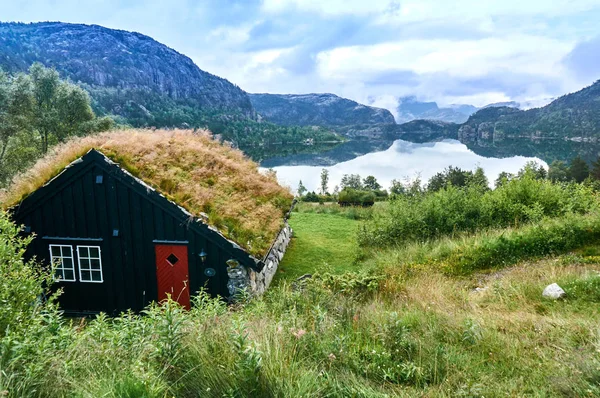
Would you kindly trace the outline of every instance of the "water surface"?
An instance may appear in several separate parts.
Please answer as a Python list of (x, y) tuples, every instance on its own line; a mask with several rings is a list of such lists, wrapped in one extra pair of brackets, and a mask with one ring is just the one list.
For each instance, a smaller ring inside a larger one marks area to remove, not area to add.
[(471, 171), (479, 166), (483, 168), (491, 185), (501, 171), (515, 173), (529, 161), (535, 161), (547, 167), (546, 163), (536, 157), (515, 156), (499, 158), (481, 156), (473, 152), (465, 145), (455, 140), (447, 140), (425, 143), (414, 143), (402, 140), (397, 140), (390, 143), (376, 144), (358, 141), (341, 145), (330, 152), (311, 155), (307, 154), (269, 159), (262, 162), (262, 167), (273, 168), (276, 172), (280, 183), (296, 189), (300, 179), (309, 191), (317, 191), (320, 184), (320, 175), (323, 168), (329, 170), (329, 192), (333, 191), (333, 187), (339, 184), (344, 174), (359, 174), (362, 178), (372, 174), (385, 189), (389, 189), (392, 180), (413, 180), (418, 177), (425, 181), (450, 165)]

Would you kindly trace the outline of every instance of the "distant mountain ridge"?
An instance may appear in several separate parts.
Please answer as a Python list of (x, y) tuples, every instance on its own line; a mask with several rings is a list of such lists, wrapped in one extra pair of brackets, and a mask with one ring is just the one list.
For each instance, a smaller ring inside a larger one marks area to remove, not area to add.
[(206, 110), (224, 110), (252, 117), (254, 112), (250, 99), (244, 91), (227, 80), (199, 69), (189, 58), (143, 34), (106, 28), (96, 25), (71, 24), (58, 22), (28, 23), (0, 23), (0, 67), (9, 72), (25, 71), (35, 62), (40, 62), (46, 66), (56, 68), (63, 77), (86, 86), (96, 101), (95, 107), (104, 112), (125, 116), (132, 112), (142, 113), (155, 111), (160, 112), (166, 106), (184, 105)]
[(461, 104), (451, 105), (445, 108), (440, 108), (436, 102), (422, 102), (417, 100), (415, 96), (400, 97), (398, 101), (396, 122), (400, 124), (416, 120), (433, 120), (456, 123), (460, 124), (465, 122), (471, 114), (479, 109), (471, 105)]
[(506, 107), (499, 107), (482, 109), (469, 117), (468, 121), (461, 126), (458, 132), (459, 139), (471, 141), (499, 141), (506, 138), (557, 138), (577, 140), (600, 140), (600, 80), (591, 85), (577, 92), (562, 96), (544, 107), (522, 110)]
[(470, 116), (479, 110), (492, 107), (500, 107), (504, 106), (509, 107), (520, 108), (521, 104), (515, 101), (503, 102), (488, 104), (481, 108), (467, 104), (452, 104), (445, 107), (439, 107), (436, 102), (426, 102), (418, 101), (415, 96), (407, 96), (398, 98), (397, 116), (396, 121), (400, 124), (416, 120), (433, 120), (461, 124), (466, 122)]
[(305, 126), (317, 125), (322, 126), (344, 126), (362, 124), (395, 124), (395, 119), (388, 109), (367, 106), (348, 99), (343, 98), (333, 94), (264, 94), (249, 94), (251, 102), (260, 116), (266, 120), (277, 124)]

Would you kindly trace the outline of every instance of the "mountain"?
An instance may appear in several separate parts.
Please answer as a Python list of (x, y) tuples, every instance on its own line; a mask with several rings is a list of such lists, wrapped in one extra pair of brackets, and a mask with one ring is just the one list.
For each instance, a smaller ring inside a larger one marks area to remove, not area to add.
[(381, 124), (395, 124), (394, 116), (386, 109), (372, 107), (360, 104), (354, 101), (330, 94), (249, 94), (251, 102), (259, 115), (265, 120), (282, 125), (311, 126), (315, 125), (332, 127), (337, 126), (346, 126), (364, 124), (374, 125)]
[(48, 67), (54, 67), (61, 75), (86, 88), (92, 96), (94, 110), (100, 114), (114, 114), (124, 116), (126, 121), (136, 125), (166, 125), (185, 122), (204, 112), (225, 112), (253, 118), (254, 111), (248, 96), (243, 90), (226, 80), (199, 69), (191, 59), (145, 35), (93, 25), (70, 24), (57, 22), (30, 23), (0, 23), (0, 68), (10, 72), (26, 71), (34, 62), (40, 62)]
[(420, 102), (413, 96), (409, 96), (399, 98), (396, 121), (399, 123), (404, 123), (419, 119), (430, 120), (435, 120), (456, 123), (464, 123), (471, 114), (475, 112), (477, 108), (471, 105), (455, 104), (449, 106), (445, 108), (439, 108), (436, 102)]
[(577, 92), (560, 97), (544, 107), (523, 110), (507, 107), (494, 107), (482, 109), (471, 116), (465, 124), (461, 126), (458, 133), (459, 139), (469, 141), (498, 141), (508, 138), (557, 138), (584, 141), (600, 139), (600, 80), (595, 83)]
[(486, 105), (480, 109), (491, 108), (504, 107), (517, 108), (517, 109), (521, 107), (519, 102), (514, 101), (508, 101), (504, 102), (501, 102), (493, 103)]

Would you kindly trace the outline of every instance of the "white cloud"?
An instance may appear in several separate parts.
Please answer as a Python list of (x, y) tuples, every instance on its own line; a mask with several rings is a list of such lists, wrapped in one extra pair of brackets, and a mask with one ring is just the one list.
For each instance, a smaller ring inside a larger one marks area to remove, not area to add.
[(542, 37), (519, 36), (456, 41), (444, 40), (411, 40), (367, 46), (342, 47), (320, 53), (318, 57), (320, 74), (325, 78), (348, 79), (355, 78), (359, 75), (370, 74), (391, 70), (405, 70), (420, 74), (427, 74), (445, 72), (450, 76), (465, 77), (474, 77), (484, 75), (492, 70), (502, 69), (535, 74), (555, 75), (561, 72), (556, 66), (575, 44)]
[(159, 0), (91, 0), (82, 8), (76, 0), (22, 0), (2, 3), (2, 20), (27, 21), (62, 20), (66, 22), (92, 23), (146, 34), (192, 58), (200, 68), (228, 79), (249, 92), (331, 92), (362, 102), (395, 110), (394, 97), (411, 94), (443, 104), (467, 102), (476, 105), (507, 100), (540, 101), (579, 89), (598, 74), (591, 68), (584, 69), (580, 65), (595, 65), (586, 46), (573, 53), (568, 63), (562, 62), (578, 43), (600, 35), (600, 3), (596, 0), (530, 0), (485, 1), (481, 0), (278, 0), (222, 2), (218, 0), (173, 0), (166, 2)]

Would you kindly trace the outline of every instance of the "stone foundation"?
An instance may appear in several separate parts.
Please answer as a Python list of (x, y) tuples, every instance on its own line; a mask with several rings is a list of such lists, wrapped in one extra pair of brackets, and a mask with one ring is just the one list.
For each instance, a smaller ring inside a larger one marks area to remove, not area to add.
[(259, 296), (263, 294), (269, 286), (277, 270), (292, 236), (293, 231), (286, 221), (264, 261), (264, 266), (262, 270), (258, 272), (250, 268), (235, 264), (229, 265), (227, 269), (229, 280), (227, 284), (231, 299), (241, 292), (244, 291), (252, 296)]

